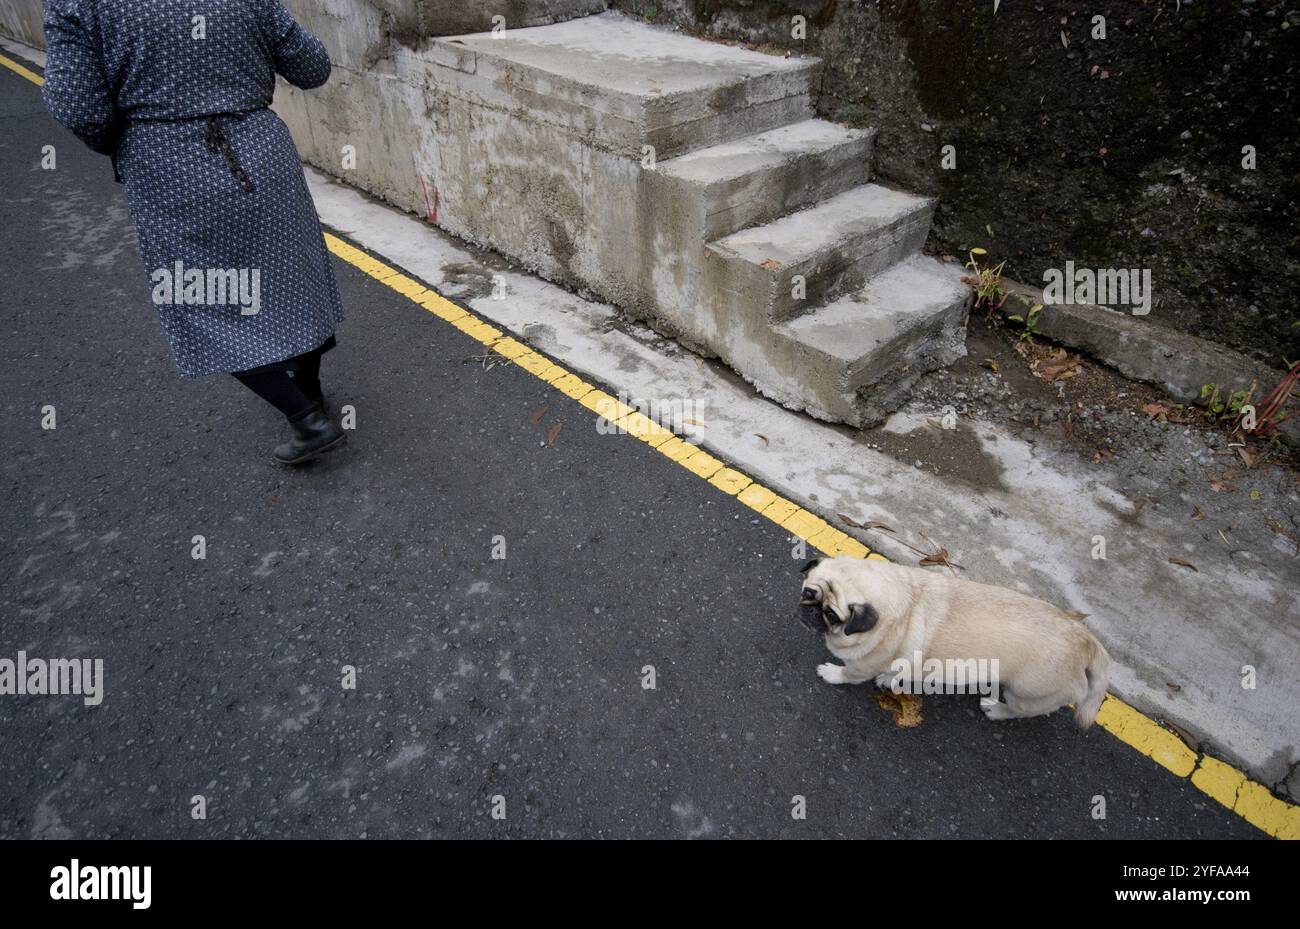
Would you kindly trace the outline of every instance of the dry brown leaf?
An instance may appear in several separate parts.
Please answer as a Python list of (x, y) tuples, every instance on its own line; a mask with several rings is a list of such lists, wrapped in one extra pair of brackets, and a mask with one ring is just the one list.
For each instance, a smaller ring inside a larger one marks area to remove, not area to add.
[(531, 416), (531, 421), (533, 425), (538, 425), (546, 413), (550, 408), (550, 404), (546, 404)]
[(1169, 557), (1168, 561), (1172, 564), (1185, 567), (1199, 573), (1199, 569), (1196, 566), (1189, 562), (1180, 558)]
[(1253, 468), (1256, 463), (1256, 459), (1254, 455), (1249, 452), (1246, 448), (1238, 446), (1235, 449), (1245, 465), (1247, 469)]
[(1286, 529), (1286, 527), (1276, 520), (1269, 516), (1265, 516), (1265, 523), (1270, 530), (1290, 540), (1295, 546), (1297, 554), (1300, 554), (1300, 536)]
[(922, 566), (947, 566), (950, 564), (949, 559), (949, 554), (946, 548), (940, 548), (938, 551), (921, 559), (919, 563)]
[(1285, 528), (1285, 526), (1272, 516), (1266, 515), (1264, 517), (1265, 525), (1273, 532), (1293, 540), (1297, 538), (1295, 534)]
[(1031, 371), (1037, 376), (1045, 381), (1052, 382), (1077, 375), (1081, 370), (1081, 358), (1077, 356), (1071, 356), (1066, 349), (1061, 349), (1046, 358), (1039, 359), (1031, 364)]
[(546, 443), (548, 446), (553, 444), (558, 436), (562, 428), (562, 423), (557, 422), (549, 429)]
[(769, 270), (777, 270), (782, 267), (782, 263), (775, 259), (768, 259), (761, 263), (762, 267)]
[(1145, 506), (1147, 501), (1144, 499), (1140, 499), (1133, 501), (1134, 507), (1135, 512), (1140, 512)]
[(900, 728), (913, 728), (919, 726), (923, 721), (921, 696), (913, 694), (896, 694), (891, 691), (884, 691), (873, 695), (880, 706), (891, 714), (896, 725)]
[(1163, 403), (1156, 402), (1143, 405), (1141, 409), (1150, 419), (1162, 422), (1167, 422), (1169, 410)]
[(1166, 725), (1194, 752), (1199, 752), (1200, 746), (1200, 742), (1187, 730), (1171, 722), (1166, 721)]
[(1171, 691), (1176, 693), (1181, 691), (1181, 686), (1177, 684), (1170, 682), (1166, 682), (1166, 685)]
[(1204, 511), (1198, 506), (1194, 506), (1194, 509), (1190, 517), (1194, 520), (1202, 520), (1206, 517)]

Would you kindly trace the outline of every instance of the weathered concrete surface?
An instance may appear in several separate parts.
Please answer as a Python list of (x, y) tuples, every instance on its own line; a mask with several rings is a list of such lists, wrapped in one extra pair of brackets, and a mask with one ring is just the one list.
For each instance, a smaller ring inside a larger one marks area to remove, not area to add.
[(872, 279), (865, 286), (820, 309), (776, 326), (775, 333), (784, 350), (772, 354), (788, 373), (779, 383), (797, 385), (800, 393), (783, 405), (813, 411), (830, 397), (840, 403), (820, 418), (838, 422), (881, 422), (907, 399), (913, 384), (927, 372), (949, 365), (965, 353), (961, 324), (967, 309), (968, 288), (949, 267), (920, 255), (912, 255)]
[(682, 155), (658, 166), (658, 175), (694, 189), (681, 198), (687, 204), (698, 204), (703, 212), (701, 237), (709, 242), (748, 227), (766, 224), (870, 181), (874, 131), (856, 130), (822, 120), (810, 119)]
[(29, 46), (42, 49), (46, 47), (42, 24), (42, 3), (38, 0), (0, 0), (0, 35), (7, 36)]
[(667, 32), (612, 13), (551, 26), (507, 31), (498, 37), (488, 32), (440, 39), (432, 46), (432, 60), (456, 73), (434, 76), (450, 95), (486, 107), (507, 109), (538, 123), (556, 126), (580, 136), (588, 145), (641, 159), (648, 144), (658, 160), (757, 133), (811, 116), (811, 92), (819, 64), (815, 59), (776, 57)]
[(372, 0), (373, 4), (390, 14), (406, 39), (486, 31), (498, 26), (509, 29), (542, 25), (603, 12), (608, 8), (607, 0), (496, 0), (488, 4), (480, 0)]
[[(779, 491), (837, 523), (837, 514), (881, 520), (920, 546), (926, 538), (940, 542), (971, 579), (1010, 586), (1090, 614), (1088, 621), (1112, 654), (1112, 691), (1148, 714), (1179, 724), (1197, 736), (1211, 753), (1236, 763), (1269, 786), (1281, 783), (1300, 756), (1300, 607), (1295, 600), (1295, 553), (1278, 549), (1232, 559), (1202, 552), (1207, 544), (1174, 504), (1136, 514), (1129, 498), (1071, 460), (1028, 444), (993, 424), (972, 420), (951, 434), (968, 448), (970, 482), (955, 481), (874, 450), (843, 429), (821, 424), (768, 403), (726, 372), (683, 351), (677, 343), (623, 324), (613, 307), (586, 300), (495, 260), (477, 257), (445, 234), (373, 202), (323, 176), (309, 171), (310, 187), (324, 221), (453, 296), (574, 369), (613, 386), (631, 398), (691, 399), (702, 412), (695, 439)], [(917, 556), (882, 533), (862, 539), (891, 557), (913, 564)], [(927, 427), (924, 417), (897, 417), (887, 427), (901, 434)], [(1259, 684), (1253, 691), (1241, 687), (1242, 665), (1255, 666)], [(1107, 560), (1090, 558), (1094, 534), (1107, 536)], [(1197, 561), (1199, 574), (1168, 563), (1172, 555)], [(499, 275), (509, 289), (502, 299), (491, 298), (492, 277)]]
[[(748, 299), (755, 293), (768, 297), (767, 304), (752, 307), (777, 322), (814, 311), (819, 305), (864, 287), (868, 279), (920, 250), (929, 228), (934, 201), (873, 184), (854, 188), (807, 209), (783, 217), (765, 225), (748, 228), (707, 245), (707, 253), (718, 266), (719, 285)], [(806, 287), (796, 296), (795, 277), (803, 279)]]

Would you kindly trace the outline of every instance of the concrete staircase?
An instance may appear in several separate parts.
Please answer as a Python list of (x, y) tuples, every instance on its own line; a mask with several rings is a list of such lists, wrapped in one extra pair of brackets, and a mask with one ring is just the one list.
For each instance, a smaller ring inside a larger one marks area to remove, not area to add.
[(814, 119), (811, 100), (820, 62), (814, 59), (778, 57), (669, 32), (611, 13), (546, 26), (435, 39), (422, 54), (429, 67), (425, 101), (435, 120), (434, 144), (424, 163), (438, 197), (437, 222), (455, 234), (503, 252), (554, 280), (600, 296), (727, 363), (766, 395), (819, 417), (862, 427), (877, 422), (904, 400), (915, 378), (964, 354), (962, 320), (969, 296), (958, 269), (921, 255), (935, 202), (870, 182), (874, 134)]

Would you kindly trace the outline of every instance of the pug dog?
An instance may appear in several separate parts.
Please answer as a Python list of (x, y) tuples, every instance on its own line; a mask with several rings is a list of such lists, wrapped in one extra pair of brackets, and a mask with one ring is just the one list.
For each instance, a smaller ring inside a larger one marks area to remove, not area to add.
[(1076, 724), (1086, 729), (1094, 722), (1108, 688), (1109, 654), (1081, 621), (1081, 617), (1020, 593), (886, 562), (842, 556), (810, 561), (804, 566), (799, 618), (808, 627), (823, 634), (828, 650), (844, 664), (825, 663), (818, 666), (817, 674), (829, 684), (859, 684), (869, 681), (899, 691), (919, 692), (920, 664), (930, 667), (982, 664), (993, 671), (993, 695), (981, 698), (981, 709), (990, 720), (1033, 717), (1073, 704)]

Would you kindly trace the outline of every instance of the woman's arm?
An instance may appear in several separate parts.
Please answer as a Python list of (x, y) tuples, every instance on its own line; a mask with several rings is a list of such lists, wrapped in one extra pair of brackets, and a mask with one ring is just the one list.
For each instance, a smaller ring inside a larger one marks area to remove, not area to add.
[(74, 0), (46, 0), (43, 25), (48, 47), (42, 95), (46, 108), (54, 118), (96, 152), (112, 156), (120, 140), (122, 123), (116, 110), (99, 54), (81, 20)]
[(322, 85), (330, 78), (331, 64), (327, 53), (322, 43), (308, 31), (300, 26), (278, 0), (269, 0), (270, 13), (269, 34), (274, 60), (275, 70), (292, 84), (302, 89), (312, 89)]

